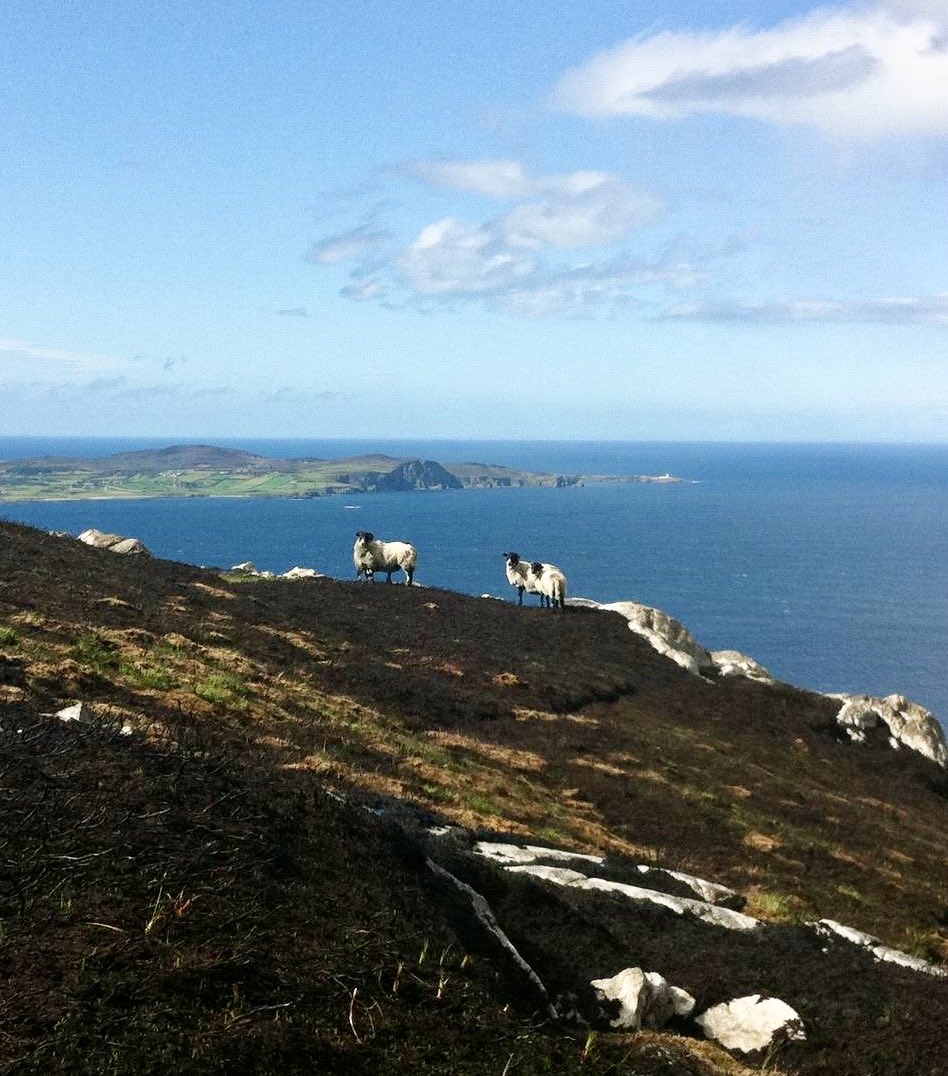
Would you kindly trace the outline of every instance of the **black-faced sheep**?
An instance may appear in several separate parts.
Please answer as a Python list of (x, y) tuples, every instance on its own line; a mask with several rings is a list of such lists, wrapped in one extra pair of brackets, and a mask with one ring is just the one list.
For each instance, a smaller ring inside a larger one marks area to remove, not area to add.
[(567, 582), (565, 574), (554, 565), (532, 562), (529, 574), (533, 583), (533, 589), (540, 595), (541, 605), (548, 605), (555, 609), (564, 610), (567, 590)]
[(536, 590), (530, 569), (530, 563), (521, 559), (517, 552), (505, 552), (503, 555), (505, 559), (506, 575), (509, 584), (518, 590), (518, 605), (522, 606), (524, 590), (534, 594)]
[(417, 552), (411, 544), (403, 541), (385, 541), (376, 539), (371, 532), (357, 531), (353, 552), (353, 560), (356, 571), (357, 578), (364, 575), (368, 581), (374, 581), (374, 573), (378, 571), (387, 573), (387, 581), (391, 584), (393, 571), (404, 570), (407, 585), (412, 585), (417, 559)]

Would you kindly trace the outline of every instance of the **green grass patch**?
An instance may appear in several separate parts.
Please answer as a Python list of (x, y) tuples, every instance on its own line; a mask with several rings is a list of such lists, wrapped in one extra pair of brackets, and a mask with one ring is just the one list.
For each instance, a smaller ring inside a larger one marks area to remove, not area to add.
[(235, 673), (224, 671), (218, 671), (210, 674), (195, 686), (195, 694), (206, 701), (219, 705), (230, 706), (244, 702), (249, 691), (248, 687), (242, 677)]
[(18, 636), (16, 630), (11, 627), (4, 625), (0, 625), (0, 645), (7, 646), (15, 646), (18, 641)]
[(177, 681), (171, 672), (146, 659), (142, 660), (122, 663), (120, 670), (122, 676), (137, 686), (158, 690), (169, 690), (177, 685)]
[(119, 665), (119, 657), (116, 645), (97, 632), (87, 632), (81, 635), (69, 652), (70, 656), (79, 663), (100, 674), (115, 671)]

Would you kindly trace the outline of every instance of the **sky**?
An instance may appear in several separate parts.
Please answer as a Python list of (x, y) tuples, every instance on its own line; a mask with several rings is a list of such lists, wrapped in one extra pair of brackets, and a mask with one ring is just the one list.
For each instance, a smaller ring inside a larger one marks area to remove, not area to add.
[(0, 19), (0, 434), (70, 436), (468, 438), (948, 442), (948, 0), (882, 0), (878, 3), (613, 0), (346, 0), (202, 0), (4, 0)]

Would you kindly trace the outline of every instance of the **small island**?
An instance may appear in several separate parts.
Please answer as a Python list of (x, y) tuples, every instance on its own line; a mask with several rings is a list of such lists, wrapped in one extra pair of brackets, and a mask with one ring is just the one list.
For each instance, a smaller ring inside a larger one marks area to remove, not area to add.
[(49, 456), (0, 462), (0, 502), (35, 500), (69, 500), (174, 497), (306, 497), (400, 491), (429, 491), (498, 488), (562, 488), (593, 483), (678, 483), (688, 481), (674, 476), (567, 474), (525, 471), (494, 464), (468, 462), (443, 464), (432, 460), (373, 454), (342, 459), (295, 458), (277, 459), (242, 451), (204, 445), (177, 445), (155, 450), (136, 451), (101, 457), (77, 458)]

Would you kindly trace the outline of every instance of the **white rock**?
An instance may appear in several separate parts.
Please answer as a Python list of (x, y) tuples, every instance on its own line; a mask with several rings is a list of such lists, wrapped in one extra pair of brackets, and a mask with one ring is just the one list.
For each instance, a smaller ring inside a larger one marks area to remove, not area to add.
[(92, 711), (88, 704), (80, 701), (70, 705), (53, 714), (63, 722), (67, 722), (90, 720), (92, 716)]
[(687, 1016), (694, 1010), (695, 999), (683, 989), (672, 986), (657, 972), (645, 972), (640, 968), (627, 968), (611, 978), (594, 980), (590, 983), (600, 1000), (618, 1001), (621, 1007), (618, 1016), (610, 1021), (611, 1027), (636, 1030), (642, 1027), (662, 1028), (673, 1015)]
[[(594, 607), (618, 613), (626, 619), (631, 630), (645, 638), (656, 651), (666, 656), (694, 675), (713, 670), (715, 666), (710, 654), (681, 623), (661, 610), (630, 600), (604, 604), (591, 603)], [(586, 605), (589, 599), (577, 599), (571, 604)]]
[(569, 852), (533, 845), (520, 846), (509, 843), (500, 843), (480, 841), (475, 844), (474, 852), (496, 862), (523, 864), (533, 863), (538, 859), (551, 859), (559, 861), (578, 860), (600, 865), (605, 861), (602, 857), (586, 854)]
[(789, 1005), (776, 998), (764, 998), (756, 994), (713, 1006), (695, 1020), (702, 1027), (706, 1037), (718, 1042), (727, 1049), (748, 1052), (766, 1049), (778, 1036), (796, 1040), (805, 1040), (805, 1034), (801, 1018)]
[(150, 555), (149, 549), (138, 539), (100, 531), (92, 527), (82, 532), (78, 536), (78, 540), (96, 548), (100, 548), (123, 554), (139, 554)]
[(877, 960), (894, 963), (934, 977), (948, 978), (948, 970), (885, 945), (876, 937), (829, 919), (822, 919), (816, 925), (816, 930), (820, 933), (826, 935), (832, 934), (869, 950)]
[(722, 885), (704, 880), (692, 875), (664, 868), (657, 868), (646, 865), (638, 865), (637, 869), (641, 874), (657, 873), (666, 875), (686, 885), (703, 900), (712, 904), (719, 904), (727, 900), (740, 899), (736, 891)]
[(740, 931), (753, 931), (760, 925), (760, 921), (745, 914), (698, 900), (673, 896), (669, 894), (600, 878), (589, 878), (575, 870), (541, 865), (517, 865), (504, 868), (511, 873), (526, 873), (555, 884), (586, 890), (594, 890), (619, 893), (633, 901), (658, 904), (678, 914), (689, 914), (713, 925)]
[(232, 566), (231, 571), (238, 572), (244, 572), (250, 574), (258, 574), (256, 566), (253, 562), (248, 560)]
[(282, 578), (289, 579), (316, 578), (321, 576), (317, 573), (315, 569), (305, 567), (295, 566), (283, 574)]
[(864, 742), (866, 731), (885, 725), (894, 743), (915, 751), (934, 761), (943, 768), (948, 767), (948, 752), (944, 732), (936, 718), (928, 710), (900, 695), (894, 694), (883, 698), (864, 695), (835, 694), (829, 697), (841, 700), (843, 704), (837, 715), (837, 721), (855, 742)]
[(758, 682), (772, 685), (777, 682), (768, 670), (754, 659), (736, 650), (719, 650), (711, 652), (711, 658), (720, 676), (725, 677), (744, 677)]

